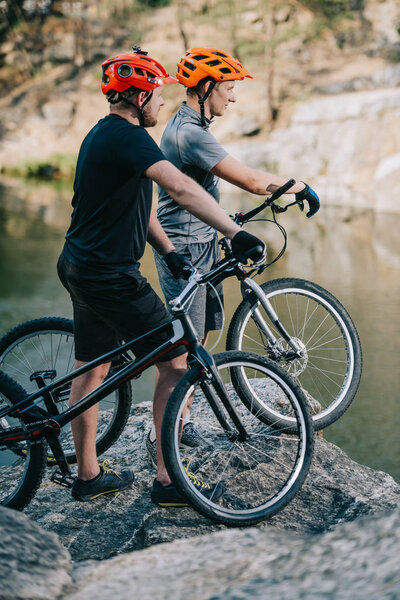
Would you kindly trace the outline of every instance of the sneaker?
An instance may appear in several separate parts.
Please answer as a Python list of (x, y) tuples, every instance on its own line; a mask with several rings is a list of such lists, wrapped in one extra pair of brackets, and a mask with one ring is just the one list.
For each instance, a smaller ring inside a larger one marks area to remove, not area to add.
[(201, 446), (210, 446), (210, 444), (197, 430), (193, 422), (187, 422), (183, 427), (182, 431), (180, 447), (186, 447), (195, 448)]
[[(155, 479), (151, 491), (151, 499), (153, 503), (163, 507), (181, 507), (188, 506), (189, 504), (185, 496), (175, 488), (174, 484), (171, 484), (164, 486)], [(187, 459), (183, 459), (182, 462), (186, 472), (193, 486), (207, 498), (216, 501), (223, 493), (223, 485), (220, 483), (212, 484), (202, 481), (199, 477), (189, 470), (190, 461)]]
[(170, 484), (164, 487), (160, 482), (155, 479), (152, 486), (150, 495), (153, 503), (159, 506), (164, 507), (183, 507), (188, 506), (188, 502), (184, 495), (183, 495), (177, 490), (173, 484)]
[(224, 488), (222, 483), (211, 484), (200, 479), (197, 474), (189, 470), (189, 467), (191, 463), (189, 459), (183, 458), (182, 462), (185, 471), (193, 486), (207, 498), (215, 501), (219, 499), (223, 494)]
[(149, 457), (154, 468), (157, 468), (157, 456), (156, 443), (156, 439), (152, 442), (150, 439), (150, 432), (149, 432), (146, 438), (146, 447)]
[(109, 468), (107, 465), (108, 461), (104, 461), (100, 467), (100, 474), (92, 480), (86, 481), (76, 478), (73, 483), (71, 492), (74, 499), (81, 501), (88, 501), (93, 500), (103, 495), (120, 491), (125, 489), (131, 486), (134, 480), (134, 472), (130, 469), (119, 472)]

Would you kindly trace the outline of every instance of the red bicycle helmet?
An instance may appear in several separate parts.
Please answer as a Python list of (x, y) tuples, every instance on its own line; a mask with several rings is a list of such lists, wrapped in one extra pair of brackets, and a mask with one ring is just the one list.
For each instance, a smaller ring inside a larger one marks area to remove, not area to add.
[(133, 53), (127, 54), (121, 54), (106, 60), (102, 65), (102, 92), (106, 95), (109, 91), (122, 92), (133, 86), (141, 90), (150, 92), (162, 85), (179, 83), (176, 78), (168, 74), (162, 65), (153, 59), (147, 56), (147, 52), (141, 50), (140, 46), (133, 46)]

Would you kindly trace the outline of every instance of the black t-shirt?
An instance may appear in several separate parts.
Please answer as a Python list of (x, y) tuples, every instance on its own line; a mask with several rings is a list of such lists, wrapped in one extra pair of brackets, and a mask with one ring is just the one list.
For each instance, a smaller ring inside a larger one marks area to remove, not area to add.
[(118, 115), (110, 114), (98, 122), (87, 135), (80, 147), (74, 184), (73, 209), (71, 224), (67, 233), (63, 253), (69, 261), (80, 266), (111, 272), (124, 271), (138, 268), (138, 262), (143, 254), (147, 237), (152, 200), (152, 181), (143, 175), (144, 171), (158, 161), (165, 160), (164, 155), (145, 129), (134, 125)]

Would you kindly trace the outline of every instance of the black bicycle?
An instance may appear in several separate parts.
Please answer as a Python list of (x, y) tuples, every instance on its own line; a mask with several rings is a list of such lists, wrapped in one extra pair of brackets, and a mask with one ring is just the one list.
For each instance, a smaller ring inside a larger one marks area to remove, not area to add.
[[(287, 241), (286, 232), (275, 216), (298, 202), (293, 202), (283, 207), (274, 202), (296, 182), (290, 180), (258, 206), (246, 213), (239, 213), (233, 218), (240, 226), (252, 220), (268, 206), (272, 211), (272, 219), (256, 219), (260, 221), (272, 221), (281, 231), (284, 237), (284, 246), (276, 258), (267, 265), (245, 272), (237, 268), (234, 273), (240, 281), (243, 300), (236, 309), (228, 329), (226, 350), (247, 350), (265, 355), (281, 365), (297, 382), (304, 391), (311, 406), (314, 429), (319, 430), (335, 422), (351, 404), (359, 385), (362, 369), (362, 352), (356, 328), (348, 312), (334, 296), (317, 284), (298, 278), (275, 279), (258, 285), (253, 278), (284, 255)], [(0, 369), (8, 374), (30, 393), (38, 388), (32, 374), (38, 370), (61, 376), (71, 372), (74, 364), (74, 347), (73, 324), (71, 320), (58, 317), (46, 317), (25, 322), (12, 329), (0, 339)], [(99, 425), (97, 432), (97, 454), (101, 454), (113, 444), (124, 428), (130, 413), (132, 401), (131, 387), (128, 380), (100, 402)], [(70, 464), (76, 461), (71, 428), (67, 425), (61, 432), (62, 443), (66, 458)], [(55, 391), (53, 395), (60, 411), (68, 409), (70, 382)], [(272, 420), (279, 414), (289, 428), (296, 425), (288, 415), (285, 407), (280, 407), (278, 414), (276, 407), (271, 415)], [(229, 241), (223, 239), (221, 243), (226, 256), (230, 253)], [(109, 378), (118, 368), (118, 358), (112, 362)], [(50, 449), (47, 458), (49, 466), (55, 462)]]
[[(300, 387), (273, 361), (250, 352), (233, 351), (211, 356), (201, 345), (185, 309), (199, 286), (210, 282), (214, 284), (247, 269), (231, 256), (224, 259), (206, 275), (192, 274), (186, 287), (173, 304), (175, 318), (145, 335), (130, 341), (80, 368), (60, 377), (51, 369), (32, 372), (31, 377), (38, 389), (30, 394), (3, 372), (0, 376), (0, 504), (21, 510), (32, 498), (40, 486), (50, 454), (59, 468), (50, 476), (53, 482), (69, 487), (73, 482), (59, 433), (75, 417), (104, 399), (159, 360), (169, 350), (183, 344), (187, 348), (189, 370), (173, 391), (166, 408), (162, 430), (162, 447), (167, 469), (175, 486), (186, 495), (191, 505), (203, 514), (220, 522), (231, 525), (253, 524), (273, 515), (288, 503), (304, 482), (310, 465), (313, 445), (313, 426), (306, 399)], [(100, 386), (69, 408), (60, 411), (59, 399), (77, 376), (102, 363), (113, 361), (113, 370)], [(192, 449), (182, 449), (180, 442), (183, 411), (190, 400), (191, 415), (203, 440), (203, 445)], [(158, 331), (169, 331), (169, 340), (143, 358), (135, 359), (129, 354), (133, 345)], [(195, 484), (198, 480), (221, 484), (215, 488), (223, 493), (218, 499), (202, 495)], [(270, 418), (280, 405), (290, 408), (291, 424), (289, 428), (280, 416)]]

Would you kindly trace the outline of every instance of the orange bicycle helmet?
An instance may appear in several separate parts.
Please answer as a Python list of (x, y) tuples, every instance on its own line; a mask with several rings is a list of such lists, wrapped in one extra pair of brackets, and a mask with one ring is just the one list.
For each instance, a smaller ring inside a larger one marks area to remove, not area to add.
[(209, 79), (211, 83), (203, 96), (198, 93), (198, 100), (200, 107), (201, 121), (202, 127), (207, 128), (207, 122), (205, 115), (204, 103), (210, 95), (217, 82), (224, 81), (242, 80), (247, 77), (252, 79), (252, 77), (242, 64), (237, 59), (226, 53), (214, 48), (197, 47), (189, 49), (181, 58), (177, 65), (177, 72), (176, 74), (178, 81), (186, 87), (191, 88), (196, 87), (201, 81)]
[(167, 73), (163, 66), (153, 59), (147, 56), (147, 52), (141, 50), (140, 46), (133, 46), (133, 53), (127, 54), (121, 54), (106, 60), (102, 65), (102, 92), (106, 95), (108, 91), (123, 92), (131, 87), (135, 87), (144, 91), (152, 91), (156, 88), (163, 85), (177, 83), (177, 79)]
[(238, 60), (228, 54), (217, 49), (211, 48), (198, 47), (189, 49), (184, 56), (182, 56), (177, 66), (177, 78), (180, 83), (187, 87), (194, 87), (204, 78), (209, 77), (217, 81), (242, 80), (247, 77), (253, 78)]

